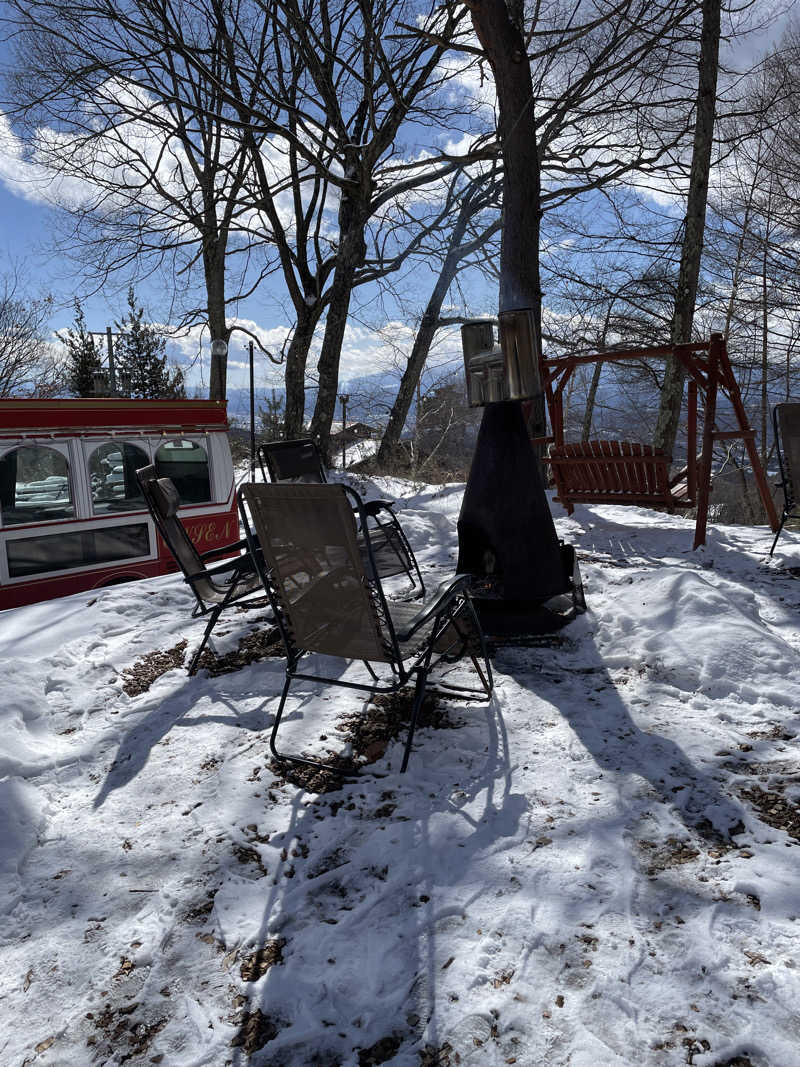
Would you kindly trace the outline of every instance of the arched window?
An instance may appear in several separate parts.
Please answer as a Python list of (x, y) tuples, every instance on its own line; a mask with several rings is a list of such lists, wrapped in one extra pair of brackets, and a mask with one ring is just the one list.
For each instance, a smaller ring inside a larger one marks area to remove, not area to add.
[(93, 510), (95, 514), (105, 514), (136, 510), (144, 510), (146, 506), (136, 476), (136, 471), (150, 464), (149, 456), (140, 446), (124, 441), (115, 441), (100, 445), (91, 454), (88, 462)]
[(70, 484), (68, 464), (64, 455), (53, 448), (36, 445), (25, 445), (10, 450), (0, 457), (0, 510), (3, 526), (52, 521), (74, 518), (75, 511)]
[(174, 482), (182, 504), (204, 503), (211, 501), (211, 491), (208, 458), (206, 451), (199, 443), (183, 438), (167, 440), (158, 448), (155, 458), (155, 465), (159, 477), (168, 477)]

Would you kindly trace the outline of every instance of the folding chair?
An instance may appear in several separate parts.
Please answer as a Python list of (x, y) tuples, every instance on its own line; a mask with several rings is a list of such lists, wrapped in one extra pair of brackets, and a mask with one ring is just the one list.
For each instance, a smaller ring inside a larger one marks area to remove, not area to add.
[(209, 614), (209, 620), (201, 642), (190, 662), (188, 674), (194, 674), (201, 654), (220, 615), (225, 608), (262, 588), (261, 578), (249, 552), (212, 567), (206, 566), (206, 561), (247, 548), (247, 540), (242, 540), (202, 554), (198, 552), (177, 514), (180, 498), (172, 479), (158, 476), (155, 466), (151, 465), (137, 470), (136, 475), (149, 510), (159, 533), (178, 564), (197, 601), (191, 617)]
[[(364, 502), (353, 490), (354, 498), (361, 506), (362, 520), (365, 524), (359, 532), (359, 542), (364, 552), (362, 533), (369, 520), (372, 549), (380, 578), (405, 574), (415, 590), (415, 598), (425, 596), (425, 587), (417, 561), (397, 516), (393, 512), (393, 502), (385, 499)], [(274, 483), (290, 483), (327, 484), (326, 472), (316, 443), (312, 439), (272, 442), (261, 445), (256, 453), (264, 480)]]
[[(405, 772), (430, 671), (439, 661), (453, 662), (468, 654), (481, 682), (481, 689), (439, 683), (439, 692), (490, 699), (492, 690), (492, 675), (481, 628), (468, 592), (470, 577), (462, 574), (443, 584), (424, 604), (388, 602), (378, 575), (362, 505), (351, 489), (342, 485), (245, 484), (239, 489), (239, 504), (249, 544), (262, 548), (256, 562), (288, 655), (286, 677), (270, 740), (270, 749), (277, 759), (308, 766), (325, 767), (317, 760), (277, 751), (276, 740), (290, 686), (296, 678), (371, 692), (395, 692), (415, 679), (415, 695), (401, 768)], [(371, 679), (358, 682), (300, 671), (300, 661), (308, 652), (363, 662)], [(366, 553), (362, 552), (356, 532), (359, 519)], [(381, 665), (383, 677), (372, 666)]]
[(800, 518), (798, 507), (800, 503), (800, 403), (784, 403), (775, 406), (773, 410), (773, 420), (775, 439), (781, 480), (778, 486), (783, 490), (784, 502), (779, 527), (774, 539), (769, 555), (772, 556), (786, 520), (790, 518)]

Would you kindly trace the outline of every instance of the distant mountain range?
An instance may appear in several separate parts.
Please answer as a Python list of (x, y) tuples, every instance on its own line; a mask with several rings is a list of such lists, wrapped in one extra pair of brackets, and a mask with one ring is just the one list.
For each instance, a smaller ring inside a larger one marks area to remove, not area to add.
[[(398, 389), (398, 381), (396, 377), (384, 374), (377, 374), (340, 383), (338, 393), (349, 397), (347, 404), (347, 423), (358, 421), (381, 425), (386, 422)], [(245, 424), (249, 423), (249, 411), (250, 399), (249, 390), (245, 388), (230, 388), (228, 392), (228, 412), (230, 420)], [(274, 395), (283, 403), (286, 391), (281, 388), (261, 388), (257, 386), (255, 390), (256, 419), (258, 420), (258, 410)], [(307, 386), (305, 412), (310, 420), (316, 402), (317, 390), (315, 386)], [(336, 403), (336, 421), (341, 419), (341, 404)]]

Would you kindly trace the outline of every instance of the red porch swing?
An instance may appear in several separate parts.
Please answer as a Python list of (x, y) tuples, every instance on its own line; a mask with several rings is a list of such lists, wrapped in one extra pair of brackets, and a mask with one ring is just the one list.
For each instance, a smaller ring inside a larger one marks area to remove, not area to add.
[[(664, 507), (670, 511), (696, 507), (694, 548), (705, 543), (711, 478), (712, 452), (715, 440), (743, 439), (759, 492), (773, 531), (778, 530), (778, 518), (754, 442), (755, 434), (748, 422), (722, 334), (712, 333), (709, 341), (541, 359), (541, 371), (552, 431), (548, 460), (557, 492), (556, 498), (571, 515), (575, 503), (609, 503)], [(678, 357), (688, 374), (687, 468), (670, 478), (671, 456), (648, 445), (619, 441), (595, 441), (564, 443), (563, 397), (566, 386), (577, 367), (590, 364), (670, 357)], [(715, 425), (718, 391), (730, 401), (739, 428), (720, 432)], [(698, 393), (703, 395), (701, 449), (698, 455)]]

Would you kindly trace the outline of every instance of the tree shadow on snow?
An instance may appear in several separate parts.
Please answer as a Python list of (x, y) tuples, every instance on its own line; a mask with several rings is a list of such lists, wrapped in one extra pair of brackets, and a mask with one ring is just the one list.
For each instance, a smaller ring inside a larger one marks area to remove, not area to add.
[[(398, 1052), (418, 1058), (421, 1034), (432, 1050), (438, 1046), (437, 997), (442, 995), (442, 962), (436, 950), (441, 923), (468, 924), (469, 908), (486, 890), (468, 877), (478, 858), (496, 854), (498, 864), (505, 865), (507, 843), (518, 836), (528, 803), (522, 794), (514, 793), (505, 727), (495, 700), (490, 705), (458, 706), (455, 714), (468, 721), (470, 729), (418, 731), (408, 774), (397, 774), (402, 737), (391, 752), (392, 770), (378, 778), (366, 772), (336, 792), (314, 796), (298, 791), (293, 799), (290, 825), (275, 844), (284, 846), (277, 869), (271, 868), (257, 939), (258, 950), (285, 938), (281, 964), (270, 968), (240, 1014), (238, 1032), (232, 1042), (235, 1066), (275, 1067), (313, 1063), (325, 1067), (348, 1062), (371, 1064), (391, 1061)], [(440, 891), (465, 885), (458, 908), (442, 909)]]
[(677, 816), (688, 829), (713, 842), (744, 831), (744, 812), (740, 805), (721, 790), (719, 782), (707, 771), (693, 762), (676, 742), (654, 731), (642, 728), (634, 719), (590, 638), (587, 634), (580, 642), (581, 658), (588, 666), (559, 665), (558, 658), (544, 669), (535, 683), (527, 676), (524, 683), (549, 702), (559, 711), (588, 755), (607, 776), (644, 779), (663, 804)]

